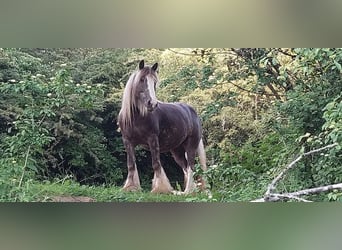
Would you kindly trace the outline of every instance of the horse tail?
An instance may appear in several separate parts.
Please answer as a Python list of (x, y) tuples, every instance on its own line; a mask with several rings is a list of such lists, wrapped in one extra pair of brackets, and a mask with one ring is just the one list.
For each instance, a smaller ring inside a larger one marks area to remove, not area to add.
[[(207, 170), (206, 161), (206, 155), (203, 143), (203, 140), (201, 139), (198, 146), (197, 151), (199, 158), (199, 160), (202, 170), (205, 171)], [(209, 192), (209, 191), (205, 189), (207, 189), (207, 185), (204, 177), (203, 176), (199, 176), (198, 181), (197, 179), (199, 186), (200, 184), (200, 189), (203, 191)]]
[(206, 155), (204, 147), (203, 140), (201, 139), (198, 146), (197, 151), (199, 158), (200, 164), (203, 171), (206, 171), (207, 170), (206, 161)]

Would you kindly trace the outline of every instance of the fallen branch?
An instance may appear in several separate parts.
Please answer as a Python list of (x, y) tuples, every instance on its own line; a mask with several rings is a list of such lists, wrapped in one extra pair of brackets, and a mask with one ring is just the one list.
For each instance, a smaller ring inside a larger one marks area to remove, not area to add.
[(272, 193), (266, 198), (268, 199), (263, 198), (257, 199), (250, 202), (267, 202), (265, 201), (271, 202), (287, 200), (295, 200), (303, 202), (312, 202), (312, 201), (301, 198), (294, 195), (292, 195), (289, 193), (282, 194), (276, 193)]
[(285, 193), (281, 194), (277, 193), (272, 193), (266, 198), (262, 198), (255, 200), (251, 201), (254, 202), (277, 201), (281, 200), (292, 199), (305, 202), (313, 202), (308, 200), (299, 197), (299, 196), (306, 195), (319, 194), (317, 193), (328, 192), (334, 190), (342, 190), (342, 183), (337, 183), (339, 184), (335, 184), (324, 186), (312, 188), (289, 193)]
[(314, 188), (306, 189), (290, 193), (287, 194), (291, 195), (296, 196), (308, 195), (315, 194), (323, 192), (326, 192), (334, 190), (342, 190), (342, 183), (337, 183), (339, 184), (335, 184), (324, 186)]
[(296, 163), (300, 161), (304, 156), (308, 156), (322, 151), (331, 148), (336, 147), (339, 143), (334, 143), (321, 148), (315, 149), (300, 155), (286, 166), (272, 181), (268, 186), (263, 198), (253, 200), (253, 202), (277, 201), (282, 200), (287, 200), (292, 199), (305, 202), (309, 202), (311, 201), (298, 197), (303, 195), (307, 195), (330, 191), (338, 189), (338, 190), (342, 190), (342, 183), (313, 188), (307, 189), (289, 193), (282, 193), (284, 194), (274, 193), (277, 183), (284, 177), (285, 173), (294, 167)]

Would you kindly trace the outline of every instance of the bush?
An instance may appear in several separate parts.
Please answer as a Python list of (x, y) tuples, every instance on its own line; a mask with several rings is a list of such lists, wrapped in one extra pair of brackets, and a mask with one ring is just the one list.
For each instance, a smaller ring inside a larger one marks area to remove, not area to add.
[[(1, 84), (2, 101), (12, 103), (10, 109), (15, 110), (15, 113), (9, 110), (9, 106), (4, 106), (7, 108), (6, 112), (12, 112), (12, 116), (8, 116), (11, 120), (7, 121), (9, 125), (6, 133), (2, 133), (0, 151), (2, 157), (1, 162), (2, 184), (7, 185), (7, 189), (11, 187), (15, 190), (24, 186), (24, 184), (33, 173), (42, 173), (54, 157), (52, 152), (58, 144), (71, 137), (76, 136), (73, 129), (82, 123), (74, 123), (75, 115), (82, 110), (88, 110), (96, 105), (96, 98), (102, 93), (101, 88), (87, 85), (74, 84), (66, 68), (58, 71), (54, 78), (48, 79), (40, 74), (28, 76), (19, 81), (18, 80), (8, 83)], [(7, 199), (12, 199), (13, 195), (7, 190), (8, 195)], [(97, 137), (92, 140), (98, 141)], [(58, 152), (59, 156), (64, 153)], [(81, 140), (86, 138), (80, 136)]]

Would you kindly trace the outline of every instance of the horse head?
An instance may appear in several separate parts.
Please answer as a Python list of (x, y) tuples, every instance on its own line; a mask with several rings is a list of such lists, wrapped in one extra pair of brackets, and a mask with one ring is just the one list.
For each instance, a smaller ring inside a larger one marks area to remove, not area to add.
[(158, 105), (158, 101), (156, 97), (156, 87), (158, 83), (159, 82), (157, 73), (158, 67), (158, 63), (155, 63), (152, 67), (146, 66), (144, 64), (144, 60), (141, 60), (139, 64), (139, 71), (137, 74), (135, 81), (135, 96), (136, 100), (140, 101), (147, 110), (149, 112), (153, 112)]
[(158, 105), (158, 101), (156, 97), (156, 87), (158, 86), (159, 82), (157, 71), (158, 71), (158, 64), (156, 63), (151, 67), (144, 65), (144, 60), (140, 61), (138, 70), (131, 74), (127, 83), (123, 94), (122, 105), (119, 115), (121, 121), (121, 126), (132, 126), (132, 120), (134, 116), (134, 112), (138, 111), (139, 115), (146, 116), (150, 112), (154, 111)]

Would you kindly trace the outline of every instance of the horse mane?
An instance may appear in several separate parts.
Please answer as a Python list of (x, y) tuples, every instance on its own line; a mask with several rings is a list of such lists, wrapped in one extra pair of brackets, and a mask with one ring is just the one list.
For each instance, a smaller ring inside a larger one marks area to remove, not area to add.
[[(145, 116), (149, 112), (148, 111), (144, 104), (135, 99), (135, 88), (142, 75), (147, 75), (151, 72), (151, 68), (146, 66), (143, 70), (138, 70), (132, 73), (127, 82), (123, 93), (121, 110), (120, 110), (118, 119), (121, 120), (123, 125), (126, 126), (131, 126), (134, 115), (134, 110), (138, 110), (138, 111), (141, 116)], [(155, 76), (157, 80), (157, 83), (159, 83), (158, 77), (156, 73)]]

